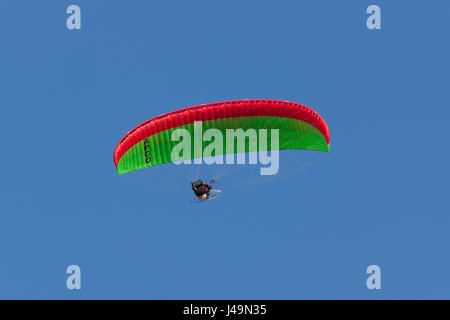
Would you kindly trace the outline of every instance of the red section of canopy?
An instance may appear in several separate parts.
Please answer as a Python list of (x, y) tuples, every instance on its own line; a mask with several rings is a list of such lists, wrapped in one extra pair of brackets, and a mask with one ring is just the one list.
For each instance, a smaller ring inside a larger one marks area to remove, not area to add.
[(204, 121), (225, 118), (253, 116), (271, 116), (286, 117), (300, 120), (312, 125), (320, 131), (324, 136), (328, 145), (330, 140), (330, 135), (328, 127), (326, 123), (318, 113), (306, 106), (293, 102), (274, 100), (237, 100), (233, 101), (229, 101), (205, 104), (181, 109), (169, 112), (150, 119), (142, 123), (131, 130), (124, 136), (118, 144), (114, 152), (114, 162), (117, 168), (120, 158), (133, 146), (144, 139), (159, 132), (175, 127), (193, 123), (195, 121)]

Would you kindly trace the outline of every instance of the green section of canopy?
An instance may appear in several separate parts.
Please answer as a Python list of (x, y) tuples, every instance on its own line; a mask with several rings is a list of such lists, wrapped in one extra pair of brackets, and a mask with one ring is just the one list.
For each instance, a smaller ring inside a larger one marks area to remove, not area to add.
[[(212, 156), (238, 152), (237, 148), (236, 137), (234, 143), (234, 148), (227, 150), (226, 143), (226, 129), (244, 129), (242, 130), (254, 129), (257, 133), (261, 129), (267, 129), (267, 139), (266, 148), (261, 148), (259, 134), (257, 134), (257, 141), (250, 141), (246, 137), (245, 144), (245, 152), (271, 150), (271, 129), (279, 129), (279, 150), (299, 149), (324, 151), (329, 153), (329, 146), (321, 132), (313, 126), (300, 120), (283, 117), (261, 116), (252, 116), (246, 117), (225, 118), (200, 122), (202, 127), (202, 137), (207, 129), (217, 129), (222, 133), (223, 141), (223, 149), (212, 155)], [(182, 140), (171, 141), (172, 134), (175, 130), (183, 128), (190, 132), (191, 146), (191, 152), (181, 156), (179, 160), (184, 160), (193, 159), (197, 157), (194, 152), (194, 123), (181, 126), (163, 131), (153, 135), (137, 143), (124, 154), (119, 161), (117, 168), (118, 173), (120, 174), (152, 166), (172, 162), (172, 148), (180, 144)], [(202, 151), (214, 142), (208, 141), (203, 141), (202, 146)]]

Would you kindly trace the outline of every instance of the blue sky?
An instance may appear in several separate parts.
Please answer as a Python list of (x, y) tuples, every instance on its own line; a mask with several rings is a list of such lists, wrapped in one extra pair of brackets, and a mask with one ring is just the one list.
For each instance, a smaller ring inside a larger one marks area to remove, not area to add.
[[(450, 114), (448, 101), (450, 5), (447, 1), (134, 1), (42, 1), (5, 0), (0, 3), (1, 62), (0, 81), (1, 130), (2, 134), (0, 225), (0, 298), (41, 299), (378, 299), (450, 298), (449, 209), (448, 198), (449, 162), (447, 120)], [(248, 98), (269, 98), (295, 101), (312, 107), (324, 117), (331, 130), (331, 152), (298, 176), (242, 188), (222, 183), (223, 195), (203, 205), (192, 205), (188, 181), (174, 180), (174, 191), (148, 190), (117, 176), (111, 156), (117, 143), (130, 128), (156, 115), (182, 107), (210, 102)], [(65, 289), (66, 266), (78, 264), (82, 271), (82, 291)], [(373, 263), (382, 267), (382, 290), (367, 290), (365, 269)], [(82, 9), (82, 30), (66, 30), (66, 7), (77, 3)], [(381, 5), (382, 30), (367, 30), (365, 9), (371, 4)]]

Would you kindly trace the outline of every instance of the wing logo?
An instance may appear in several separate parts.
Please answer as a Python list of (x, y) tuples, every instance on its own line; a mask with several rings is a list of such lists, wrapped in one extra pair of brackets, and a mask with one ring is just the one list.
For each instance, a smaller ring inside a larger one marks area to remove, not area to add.
[(147, 138), (146, 140), (145, 138), (144, 143), (144, 151), (145, 157), (145, 161), (148, 165), (151, 161), (151, 160), (150, 153), (151, 155), (150, 148), (150, 144)]

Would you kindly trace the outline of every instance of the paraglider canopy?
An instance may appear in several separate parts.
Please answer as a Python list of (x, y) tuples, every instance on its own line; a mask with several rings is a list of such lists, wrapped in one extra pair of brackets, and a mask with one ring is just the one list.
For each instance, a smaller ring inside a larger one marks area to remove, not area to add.
[(174, 131), (182, 129), (191, 141), (192, 152), (182, 152), (177, 160), (188, 160), (203, 157), (205, 151), (208, 147), (207, 143), (201, 146), (200, 154), (194, 152), (196, 129), (200, 127), (200, 134), (204, 134), (208, 129), (214, 129), (216, 133), (222, 133), (225, 140), (227, 130), (238, 128), (244, 130), (255, 129), (253, 130), (270, 129), (268, 136), (275, 129), (280, 143), (274, 147), (270, 144), (250, 143), (240, 150), (235, 146), (229, 148), (225, 142), (213, 151), (214, 156), (240, 152), (295, 149), (314, 150), (329, 152), (330, 136), (328, 126), (319, 114), (307, 106), (292, 102), (275, 100), (237, 100), (206, 104), (177, 110), (150, 119), (130, 130), (119, 142), (114, 152), (114, 162), (119, 174), (175, 161), (173, 154), (178, 142), (174, 137)]

